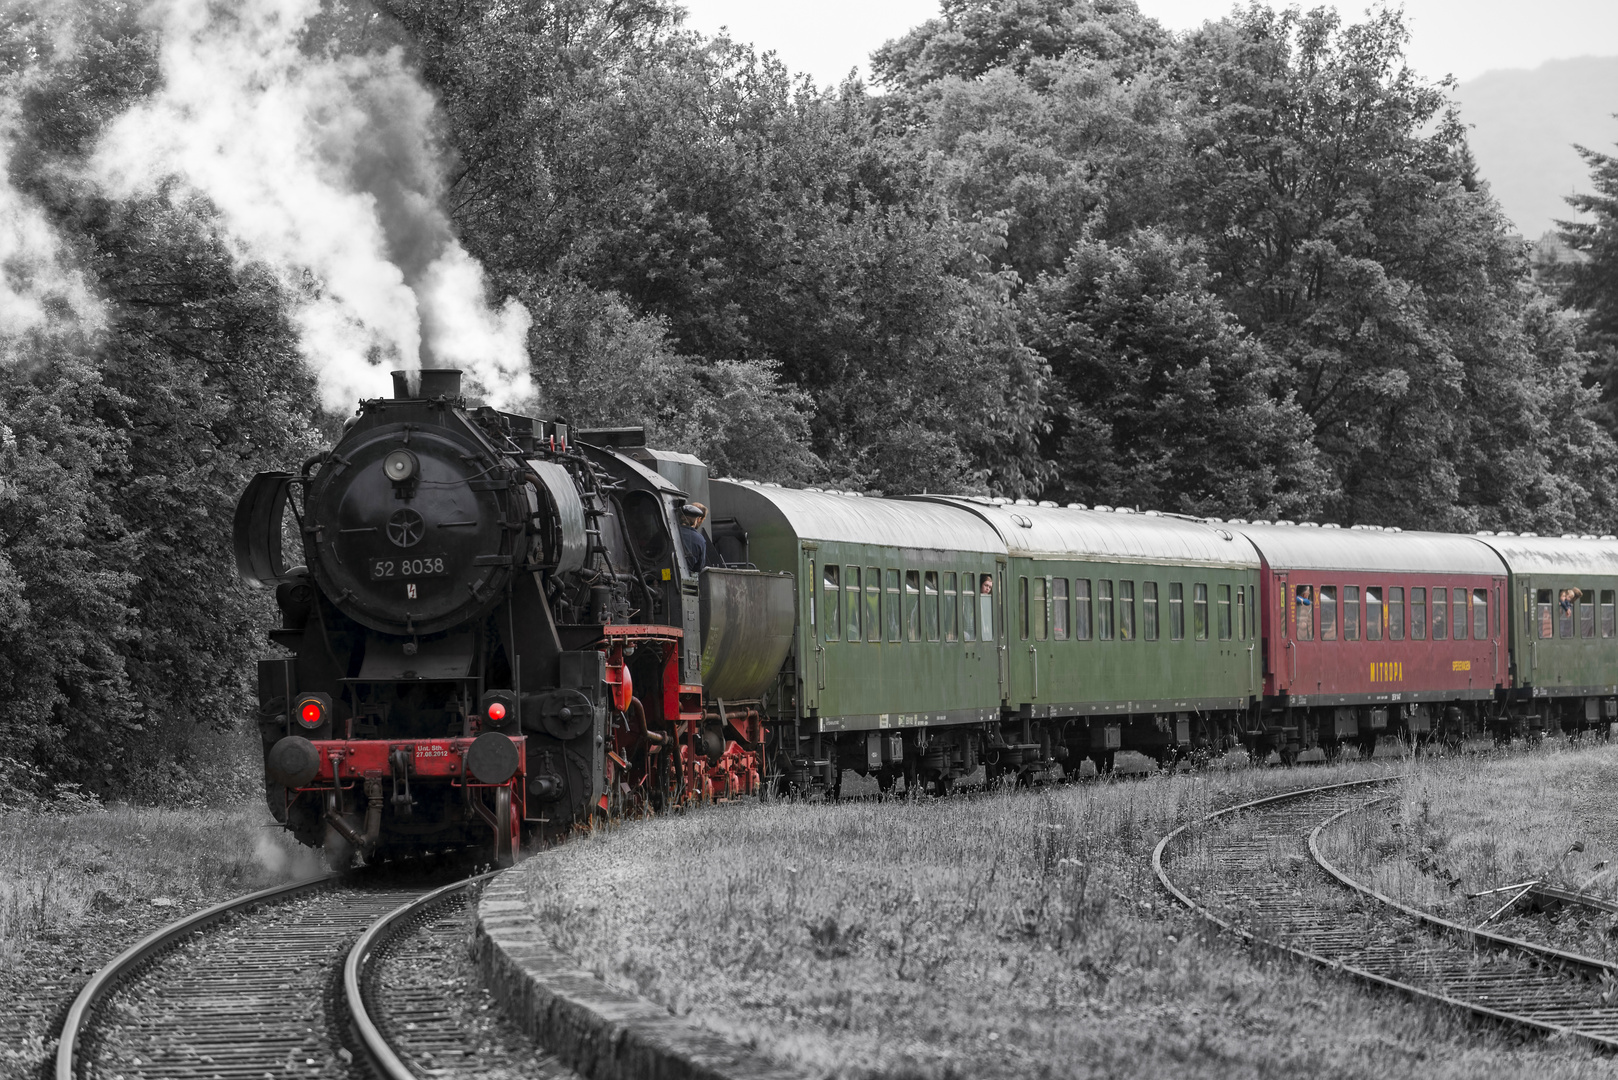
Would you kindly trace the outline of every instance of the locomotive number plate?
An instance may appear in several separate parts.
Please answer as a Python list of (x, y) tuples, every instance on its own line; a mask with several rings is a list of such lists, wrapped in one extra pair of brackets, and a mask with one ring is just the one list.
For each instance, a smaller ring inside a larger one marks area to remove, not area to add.
[(422, 555), (402, 558), (374, 558), (369, 560), (371, 580), (387, 580), (407, 578), (449, 577), (449, 559), (444, 555)]

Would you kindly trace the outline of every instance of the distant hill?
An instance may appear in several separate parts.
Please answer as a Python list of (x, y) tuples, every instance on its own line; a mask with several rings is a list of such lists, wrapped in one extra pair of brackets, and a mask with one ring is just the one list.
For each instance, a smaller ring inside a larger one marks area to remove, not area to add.
[(1554, 219), (1571, 217), (1572, 209), (1561, 198), (1575, 190), (1590, 191), (1589, 172), (1571, 145), (1575, 143), (1614, 154), (1618, 149), (1618, 57), (1581, 57), (1547, 62), (1532, 70), (1494, 70), (1459, 85), (1457, 93), (1462, 118), (1471, 128), (1469, 137), (1480, 173), (1523, 235), (1533, 240), (1553, 227)]

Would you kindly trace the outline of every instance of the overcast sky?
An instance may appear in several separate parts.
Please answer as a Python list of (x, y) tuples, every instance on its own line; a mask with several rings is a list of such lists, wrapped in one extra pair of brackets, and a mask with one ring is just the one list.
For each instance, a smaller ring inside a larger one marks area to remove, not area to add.
[[(1404, 0), (1411, 39), (1408, 54), (1415, 70), (1432, 79), (1449, 73), (1464, 81), (1493, 69), (1534, 67), (1550, 58), (1618, 54), (1618, 0)], [(812, 74), (819, 84), (837, 84), (852, 66), (868, 74), (867, 55), (878, 46), (937, 13), (938, 0), (682, 0), (689, 12), (688, 27), (710, 34), (727, 25), (733, 37), (776, 52), (791, 70)], [(1138, 0), (1143, 11), (1173, 30), (1186, 29), (1229, 12), (1230, 0)], [(1359, 17), (1368, 5), (1357, 0), (1333, 4), (1348, 18)]]

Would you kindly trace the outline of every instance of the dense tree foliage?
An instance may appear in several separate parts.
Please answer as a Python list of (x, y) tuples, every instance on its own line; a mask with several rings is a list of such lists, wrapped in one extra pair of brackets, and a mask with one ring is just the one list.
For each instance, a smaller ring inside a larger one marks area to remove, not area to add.
[(111, 201), (75, 177), (74, 170), (110, 113), (154, 78), (154, 38), (127, 7), (110, 4), (83, 9), (71, 49), (60, 48), (60, 27), (42, 19), (14, 21), (1, 44), (14, 111), (8, 161), (13, 198), (25, 201), (74, 243), (78, 265), (99, 299), (99, 321), (58, 312), (58, 334), (12, 337), (10, 362), (0, 367), (0, 670), (0, 733), (14, 762), (48, 762), (48, 776), (26, 773), (4, 778), (27, 787), (30, 778), (86, 780), (98, 790), (161, 798), (206, 796), (200, 778), (211, 766), (193, 756), (196, 731), (240, 720), (267, 607), (235, 580), (228, 530), (236, 496), (252, 472), (295, 463), (312, 449), (313, 381), (299, 359), (278, 286), (231, 256), (212, 227), (208, 207), (164, 197)]
[[(1228, 516), (1365, 521), (1416, 527), (1611, 531), (1616, 408), (1599, 402), (1618, 352), (1618, 162), (1588, 151), (1594, 185), (1569, 240), (1592, 257), (1565, 294), (1583, 313), (1564, 312), (1530, 282), (1521, 247), (1475, 171), (1448, 90), (1406, 68), (1400, 16), (1382, 11), (1349, 25), (1330, 12), (1250, 7), (1184, 35), (1170, 34), (1126, 0), (942, 0), (939, 15), (876, 52), (877, 95), (855, 81), (823, 92), (745, 44), (688, 33), (672, 0), (325, 0), (302, 42), (309, 56), (366, 58), (397, 50), (434, 94), (449, 216), (462, 243), (485, 265), (492, 293), (526, 305), (536, 408), (582, 425), (644, 423), (659, 444), (700, 454), (722, 474), (889, 491), (980, 491)], [(0, 629), (0, 784), (88, 781), (98, 790), (168, 798), (195, 790), (197, 732), (241, 718), (265, 602), (233, 582), (227, 532), (234, 497), (254, 470), (295, 465), (334, 429), (299, 344), (295, 293), (324, 283), (287, 281), (242, 253), (209, 203), (179, 185), (125, 197), (97, 189), (83, 165), (111, 120), (161, 86), (160, 19), (122, 0), (61, 0), (54, 8), (9, 8), (0, 42)]]

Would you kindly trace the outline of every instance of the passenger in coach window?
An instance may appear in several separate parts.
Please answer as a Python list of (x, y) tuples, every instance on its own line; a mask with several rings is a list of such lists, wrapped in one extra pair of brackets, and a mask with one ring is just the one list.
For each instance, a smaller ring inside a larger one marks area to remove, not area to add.
[(1564, 616), (1572, 616), (1574, 606), (1582, 597), (1582, 590), (1576, 587), (1562, 590), (1559, 596), (1561, 609)]

